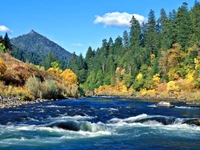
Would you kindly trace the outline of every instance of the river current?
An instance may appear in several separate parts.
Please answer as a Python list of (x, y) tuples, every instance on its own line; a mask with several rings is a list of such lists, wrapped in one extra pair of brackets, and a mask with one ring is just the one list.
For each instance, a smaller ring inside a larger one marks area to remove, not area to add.
[(52, 102), (46, 102), (21, 106), (14, 108), (0, 109), (0, 150), (7, 150), (11, 149), (18, 150), (33, 150), (38, 149), (43, 150), (55, 150), (59, 149), (64, 150), (77, 150), (81, 149), (90, 150), (98, 150), (111, 149), (115, 150), (136, 149), (200, 149), (200, 127), (193, 125), (189, 125), (183, 122), (200, 117), (200, 108), (196, 107), (189, 107), (182, 103), (171, 103), (176, 106), (173, 108), (156, 107), (157, 102), (153, 101), (145, 101), (130, 99), (125, 99), (117, 97), (93, 97), (91, 98), (83, 98), (75, 100), (61, 100)]

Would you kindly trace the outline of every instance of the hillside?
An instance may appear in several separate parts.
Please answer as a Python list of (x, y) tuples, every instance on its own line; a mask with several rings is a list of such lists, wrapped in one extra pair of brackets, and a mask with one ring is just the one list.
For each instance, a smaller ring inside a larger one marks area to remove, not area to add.
[(43, 71), (28, 63), (25, 63), (19, 60), (14, 58), (7, 53), (0, 53), (0, 59), (1, 59), (5, 62), (7, 69), (5, 75), (0, 78), (0, 82), (1, 81), (5, 82), (6, 85), (21, 86), (23, 86), (28, 79), (29, 78), (32, 76), (34, 76), (38, 78), (43, 81), (46, 79), (50, 78), (54, 79), (56, 78), (47, 72)]
[(58, 68), (50, 68), (49, 70), (45, 71), (42, 66), (41, 68), (27, 62), (25, 63), (17, 59), (12, 57), (9, 53), (6, 53), (0, 52), (0, 96), (16, 96), (23, 100), (34, 100), (38, 98), (44, 98), (48, 99), (55, 98), (55, 99), (60, 98), (71, 96), (73, 97), (77, 97), (78, 95), (77, 77), (76, 76), (72, 71), (68, 69), (64, 70), (63, 71)]
[[(11, 43), (14, 47), (18, 48), (17, 51), (17, 52), (25, 54), (29, 53), (30, 54), (38, 56), (40, 58), (37, 58), (36, 63), (38, 64), (43, 60), (45, 56), (51, 52), (55, 57), (58, 57), (58, 59), (68, 62), (68, 59), (72, 57), (72, 54), (60, 46), (42, 35), (38, 33), (33, 30), (32, 29), (29, 33), (15, 38), (11, 39)], [(25, 56), (27, 60), (27, 55), (25, 55)]]

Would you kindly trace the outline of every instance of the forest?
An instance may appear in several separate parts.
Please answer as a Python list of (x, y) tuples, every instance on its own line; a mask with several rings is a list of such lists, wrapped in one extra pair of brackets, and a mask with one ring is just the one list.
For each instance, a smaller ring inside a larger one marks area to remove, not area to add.
[(167, 14), (165, 9), (161, 9), (159, 18), (157, 20), (153, 10), (150, 10), (147, 22), (140, 24), (133, 16), (130, 22), (130, 30), (124, 32), (122, 37), (118, 36), (114, 41), (112, 38), (102, 40), (102, 46), (96, 50), (91, 47), (88, 48), (85, 59), (81, 54), (77, 57), (75, 52), (70, 63), (69, 68), (77, 74), (80, 86), (84, 89), (89, 90), (95, 90), (96, 94), (103, 95), (133, 95), (137, 94), (154, 96), (160, 96), (177, 97), (182, 98), (190, 93), (191, 93), (187, 99), (200, 97), (199, 91), (200, 87), (200, 3), (196, 1), (194, 6), (189, 10), (188, 5), (185, 1), (177, 11), (173, 10)]

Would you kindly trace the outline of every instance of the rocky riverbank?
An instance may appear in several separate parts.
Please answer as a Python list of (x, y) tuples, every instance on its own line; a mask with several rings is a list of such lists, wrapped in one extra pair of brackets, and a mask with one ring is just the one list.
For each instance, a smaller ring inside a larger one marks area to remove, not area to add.
[(157, 97), (145, 96), (138, 95), (134, 96), (119, 96), (122, 98), (132, 99), (143, 100), (154, 101), (158, 102), (162, 101), (167, 102), (182, 102), (186, 103), (186, 105), (193, 107), (200, 107), (200, 101), (198, 100), (190, 100), (182, 99), (178, 99), (175, 97)]
[(46, 99), (37, 99), (33, 101), (23, 101), (16, 97), (5, 97), (0, 95), (0, 108), (7, 108), (16, 107), (22, 105), (29, 104), (40, 103), (40, 102), (49, 101)]

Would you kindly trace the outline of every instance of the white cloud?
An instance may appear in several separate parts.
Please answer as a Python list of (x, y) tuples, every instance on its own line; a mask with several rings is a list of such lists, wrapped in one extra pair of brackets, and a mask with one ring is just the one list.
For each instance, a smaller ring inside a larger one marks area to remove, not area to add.
[(81, 47), (84, 45), (80, 43), (75, 43), (73, 44), (72, 45), (72, 46)]
[(7, 27), (3, 25), (0, 25), (0, 32), (7, 32), (12, 33), (12, 31)]
[(130, 22), (132, 18), (133, 15), (134, 15), (134, 17), (138, 20), (141, 25), (143, 23), (141, 22), (146, 22), (147, 18), (146, 18), (143, 16), (138, 14), (134, 14), (130, 14), (126, 12), (121, 13), (119, 12), (110, 12), (112, 13), (107, 13), (102, 16), (94, 16), (97, 18), (94, 20), (94, 24), (102, 23), (106, 26), (105, 27), (109, 26), (126, 27), (130, 26)]

